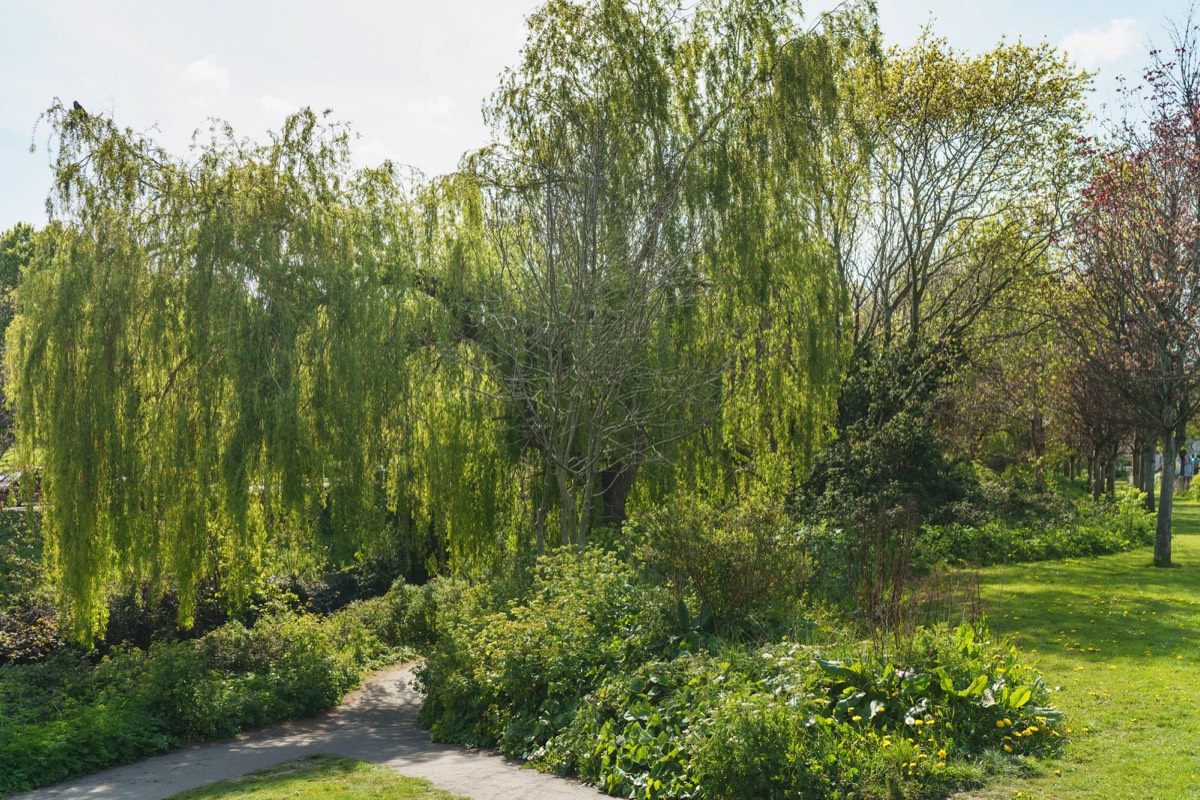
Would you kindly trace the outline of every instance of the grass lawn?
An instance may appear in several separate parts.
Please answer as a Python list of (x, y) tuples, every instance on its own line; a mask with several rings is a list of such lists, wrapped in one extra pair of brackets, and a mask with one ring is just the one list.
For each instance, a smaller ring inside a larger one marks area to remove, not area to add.
[(1200, 796), (1200, 504), (1176, 504), (1173, 555), (1181, 568), (1153, 569), (1149, 550), (1105, 557), (988, 568), (980, 578), (993, 632), (1012, 635), (1044, 673), (1048, 685), (1062, 687), (1053, 695), (1055, 704), (1068, 714), (1072, 740), (1061, 761), (1050, 764), (1045, 775), (1031, 779), (1003, 781), (959, 798), (992, 798), (1175, 800)]
[(288, 762), (267, 770), (251, 773), (236, 781), (224, 781), (172, 796), (169, 800), (215, 800), (219, 798), (253, 798), (263, 800), (352, 800), (374, 798), (392, 800), (465, 800), (438, 789), (426, 781), (402, 776), (385, 766), (326, 755), (315, 755)]

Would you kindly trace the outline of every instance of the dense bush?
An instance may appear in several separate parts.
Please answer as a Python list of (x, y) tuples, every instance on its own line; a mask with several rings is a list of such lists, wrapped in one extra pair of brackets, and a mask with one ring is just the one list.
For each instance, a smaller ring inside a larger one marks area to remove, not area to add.
[(490, 597), (482, 588), (466, 596), (455, 614), (446, 620), (444, 632), (419, 673), (427, 694), (419, 716), (436, 739), (480, 746), (495, 746), (511, 756), (529, 757), (574, 716), (581, 698), (609, 674), (645, 660), (667, 631), (665, 609), (670, 605), (664, 591), (651, 586), (615, 557), (592, 550), (583, 555), (565, 551), (544, 558), (527, 597), (500, 610), (489, 610)]
[(954, 349), (935, 342), (919, 342), (857, 353), (850, 361), (839, 392), (836, 434), (816, 456), (812, 471), (796, 490), (794, 503), (797, 516), (809, 522), (825, 519), (853, 525), (861, 511), (873, 516), (882, 509), (914, 506), (922, 519), (939, 522), (952, 518), (955, 508), (975, 490), (970, 466), (948, 460), (934, 431), (932, 405), (940, 380), (955, 358)]
[(1031, 520), (1023, 524), (993, 519), (974, 525), (954, 524), (924, 527), (919, 538), (924, 561), (983, 565), (1111, 554), (1154, 544), (1154, 519), (1143, 507), (1143, 496), (1134, 490), (1120, 494), (1115, 502), (1096, 505), (1085, 499), (1067, 519)]
[(970, 626), (919, 631), (901, 653), (869, 656), (845, 644), (780, 642), (749, 647), (688, 628), (690, 614), (670, 611), (666, 597), (625, 562), (592, 551), (583, 557), (563, 553), (545, 560), (528, 598), (492, 612), (470, 596), (449, 621), (421, 675), (427, 695), (420, 717), (438, 739), (500, 748), (504, 752), (579, 777), (616, 795), (642, 798), (933, 797), (981, 780), (981, 759), (1051, 753), (1061, 740), (1057, 713), (1046, 707), (1049, 691), (1012, 648), (979, 639)]
[(222, 737), (284, 719), (308, 716), (335, 704), (367, 668), (406, 655), (405, 644), (429, 639), (434, 598), (430, 590), (399, 585), (386, 595), (352, 605), (328, 617), (293, 612), (263, 613), (252, 628), (233, 621), (195, 640), (157, 642), (147, 649), (116, 646), (95, 666), (84, 652), (62, 648), (43, 663), (0, 666), (0, 779), (0, 793), (32, 788), (161, 752), (188, 742)]
[(811, 563), (810, 595), (837, 602), (862, 600), (857, 590), (864, 567), (875, 578), (897, 569), (916, 580), (943, 566), (985, 565), (1111, 554), (1153, 544), (1154, 517), (1143, 509), (1143, 494), (1132, 490), (1122, 491), (1114, 502), (1094, 503), (1086, 497), (1073, 502), (1054, 491), (1034, 492), (1010, 477), (1003, 478), (982, 469), (980, 486), (987, 499), (984, 505), (974, 505), (962, 517), (973, 521), (905, 526), (896, 524), (896, 518), (903, 515), (903, 509), (887, 510), (873, 517), (864, 514), (846, 525), (837, 520), (798, 523), (797, 534)]
[(724, 509), (695, 496), (683, 495), (647, 512), (636, 521), (643, 544), (639, 555), (644, 562), (664, 575), (679, 601), (687, 594), (694, 596), (703, 614), (710, 613), (717, 632), (745, 631), (758, 632), (770, 629), (795, 616), (796, 607), (804, 595), (809, 577), (809, 560), (796, 529), (780, 504), (754, 495)]

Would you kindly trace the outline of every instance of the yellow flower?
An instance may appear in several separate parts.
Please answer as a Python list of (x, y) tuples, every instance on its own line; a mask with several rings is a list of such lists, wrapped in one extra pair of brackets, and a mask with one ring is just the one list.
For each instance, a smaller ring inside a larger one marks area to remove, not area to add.
[(852, 717), (852, 722), (857, 722), (861, 721), (862, 717), (860, 715), (856, 715)]
[(1007, 744), (1006, 743), (1003, 747), (1004, 751), (1010, 754), (1013, 750), (1011, 746)]
[(947, 755), (947, 751), (944, 749), (942, 749), (938, 751), (938, 755), (940, 759), (945, 759)]

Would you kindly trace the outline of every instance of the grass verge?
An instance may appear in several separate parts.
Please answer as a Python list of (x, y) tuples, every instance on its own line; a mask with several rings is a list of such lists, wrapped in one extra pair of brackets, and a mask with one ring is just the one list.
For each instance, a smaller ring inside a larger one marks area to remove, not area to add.
[(269, 769), (251, 773), (236, 780), (219, 782), (172, 796), (169, 800), (217, 800), (221, 798), (253, 798), (257, 800), (368, 800), (465, 800), (438, 789), (427, 781), (402, 776), (386, 766), (327, 755), (314, 755), (288, 762)]
[(1153, 569), (1148, 550), (1103, 557), (989, 568), (981, 576), (992, 632), (1011, 635), (1042, 671), (1048, 684), (1062, 688), (1051, 696), (1054, 704), (1068, 715), (1072, 741), (1061, 759), (1035, 779), (1000, 781), (983, 790), (958, 796), (960, 800), (1005, 798), (1143, 800), (1171, 800), (1200, 797), (1200, 597), (1200, 504), (1186, 503), (1175, 507), (1174, 569)]

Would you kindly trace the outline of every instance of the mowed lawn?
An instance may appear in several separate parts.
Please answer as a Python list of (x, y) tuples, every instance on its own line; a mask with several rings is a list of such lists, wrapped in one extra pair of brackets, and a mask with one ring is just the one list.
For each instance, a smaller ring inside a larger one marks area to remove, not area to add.
[(224, 781), (172, 796), (169, 800), (231, 800), (238, 798), (245, 800), (467, 800), (438, 789), (426, 781), (402, 776), (386, 766), (326, 755), (315, 755), (288, 762), (267, 770), (252, 773), (234, 781)]
[(1177, 504), (1175, 511), (1173, 558), (1182, 566), (1174, 569), (1153, 569), (1149, 550), (1093, 559), (1078, 559), (985, 569), (980, 577), (992, 632), (1011, 635), (1042, 671), (1049, 685), (1062, 688), (1053, 695), (1055, 704), (1069, 715), (1072, 739), (1060, 761), (1050, 764), (1044, 776), (1021, 780), (1006, 780), (960, 798), (994, 798), (1174, 800), (1200, 797), (1200, 504)]

